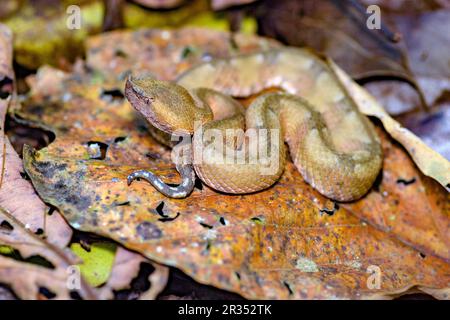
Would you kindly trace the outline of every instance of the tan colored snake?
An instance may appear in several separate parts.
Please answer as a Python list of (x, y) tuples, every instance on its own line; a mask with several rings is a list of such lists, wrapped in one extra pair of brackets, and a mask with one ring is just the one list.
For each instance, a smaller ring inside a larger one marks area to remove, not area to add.
[[(176, 84), (147, 78), (128, 79), (126, 86), (126, 95), (131, 104), (156, 128), (168, 134), (182, 132), (193, 136), (191, 157), (193, 164), (185, 162), (176, 165), (183, 179), (179, 186), (173, 187), (166, 184), (153, 173), (143, 170), (132, 173), (128, 178), (129, 183), (138, 178), (144, 178), (166, 196), (178, 198), (185, 197), (193, 190), (195, 176), (194, 171), (203, 182), (212, 188), (227, 193), (238, 194), (255, 192), (271, 186), (279, 179), (284, 169), (286, 158), (285, 141), (288, 146), (292, 160), (304, 179), (326, 197), (339, 201), (350, 201), (360, 198), (370, 189), (382, 166), (382, 153), (379, 140), (370, 121), (358, 111), (357, 107), (328, 66), (327, 62), (308, 50), (287, 47), (257, 53), (210, 61), (192, 68), (180, 76)], [(286, 93), (269, 93), (257, 97), (245, 111), (232, 97), (246, 97), (270, 87), (282, 88)], [(237, 129), (229, 139), (225, 139), (230, 129)], [(217, 142), (225, 147), (219, 148)]]

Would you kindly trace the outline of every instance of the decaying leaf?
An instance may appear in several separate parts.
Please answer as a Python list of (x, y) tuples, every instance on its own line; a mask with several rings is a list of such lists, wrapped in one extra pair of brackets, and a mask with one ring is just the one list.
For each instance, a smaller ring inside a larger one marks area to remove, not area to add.
[[(98, 0), (79, 0), (75, 1), (63, 0), (49, 0), (45, 1), (26, 1), (18, 10), (14, 15), (3, 21), (7, 26), (11, 28), (15, 36), (14, 44), (15, 54), (15, 60), (22, 65), (27, 67), (33, 69), (45, 64), (50, 64), (68, 68), (70, 64), (76, 57), (81, 55), (83, 51), (83, 41), (88, 35), (100, 30), (102, 23), (103, 16), (102, 11), (102, 1)], [(78, 14), (74, 10), (70, 10), (69, 6), (74, 4), (78, 6), (82, 9), (78, 12), (81, 16), (79, 25), (73, 23), (74, 14)]]
[[(125, 249), (121, 247), (118, 247), (111, 275), (106, 284), (101, 288), (101, 292), (105, 295), (104, 298), (112, 298), (111, 293), (130, 288), (130, 280), (136, 278), (143, 264), (150, 264), (149, 260), (137, 253)], [(163, 290), (167, 283), (169, 273), (169, 269), (166, 267), (152, 262), (151, 264), (154, 269), (149, 275), (148, 279), (150, 286), (148, 290), (140, 295), (138, 299), (147, 300), (151, 300), (156, 298), (159, 293)]]
[[(432, 106), (440, 101), (450, 90), (450, 67), (447, 61), (450, 48), (450, 36), (448, 32), (450, 25), (450, 9), (435, 8), (435, 10), (409, 13), (407, 10), (400, 13), (383, 10), (384, 18), (397, 28), (401, 34), (406, 48), (405, 52), (410, 62), (411, 69), (424, 94), (427, 104)], [(413, 109), (421, 104), (416, 93), (409, 87), (398, 81), (382, 81), (366, 84), (369, 90), (390, 113), (397, 114)], [(417, 3), (430, 4), (430, 1), (414, 1)]]
[[(261, 34), (275, 37), (290, 45), (304, 45), (312, 47), (332, 58), (347, 72), (354, 78), (366, 81), (374, 78), (381, 81), (372, 81), (364, 84), (391, 114), (398, 114), (417, 109), (424, 105), (431, 106), (445, 93), (449, 91), (449, 67), (447, 61), (450, 41), (448, 36), (450, 7), (447, 1), (409, 0), (393, 1), (386, 0), (372, 1), (335, 1), (331, 0), (319, 1), (307, 1), (285, 0), (275, 1), (262, 1), (261, 9), (254, 12), (258, 19)], [(380, 30), (368, 28), (375, 11), (368, 10), (370, 5), (376, 5), (380, 10)], [(406, 79), (410, 84), (400, 81), (395, 78)]]
[[(59, 299), (70, 299), (73, 297), (77, 297), (74, 294), (67, 290), (67, 273), (65, 269), (51, 269), (32, 264), (18, 262), (14, 260), (0, 256), (0, 281), (9, 285), (16, 295), (17, 295), (23, 299), (30, 300)], [(19, 273), (21, 275), (19, 279), (16, 278)], [(90, 296), (91, 300), (96, 296)], [(11, 279), (17, 279), (14, 281)]]
[(29, 229), (5, 210), (3, 208), (0, 213), (1, 223), (1, 229), (0, 238), (1, 244), (10, 247), (19, 251), (22, 258), (28, 258), (32, 256), (41, 256), (54, 266), (64, 265), (68, 266), (78, 261), (74, 255), (68, 250), (59, 248), (50, 244), (28, 230)]
[[(136, 70), (153, 73), (164, 79), (171, 79), (206, 55), (221, 56), (265, 48), (269, 43), (251, 37), (235, 46), (230, 46), (225, 34), (195, 30), (172, 31), (144, 30), (132, 33), (119, 32), (92, 39), (87, 60), (92, 72), (81, 71), (61, 77), (52, 77), (58, 71), (48, 68), (39, 72), (32, 85), (37, 87), (41, 79), (53, 79), (51, 96), (44, 90), (34, 90), (22, 109), (13, 111), (21, 120), (52, 130), (56, 135), (56, 140), (46, 148), (38, 151), (24, 146), (24, 166), (40, 196), (60, 210), (73, 227), (111, 238), (157, 262), (178, 267), (197, 281), (235, 292), (249, 298), (387, 298), (415, 287), (439, 298), (448, 298), (449, 266), (444, 246), (448, 238), (448, 208), (445, 203), (448, 195), (441, 186), (428, 186), (428, 181), (410, 161), (403, 171), (397, 170), (408, 157), (404, 150), (381, 131), (380, 135), (386, 155), (382, 182), (359, 202), (345, 207), (326, 199), (305, 183), (293, 165), (289, 163), (280, 181), (266, 191), (248, 195), (227, 195), (218, 193), (200, 184), (189, 198), (180, 200), (166, 198), (144, 181), (127, 186), (126, 175), (137, 169), (150, 169), (172, 183), (179, 181), (170, 159), (170, 151), (153, 141), (140, 117), (134, 113), (122, 94), (124, 75)], [(415, 202), (415, 213), (408, 217), (399, 213), (416, 197), (426, 203)], [(390, 192), (409, 184), (414, 176), (417, 181), (408, 192)], [(371, 271), (380, 276), (380, 287), (370, 285)], [(395, 209), (396, 218), (383, 225), (383, 219), (391, 209)], [(422, 228), (416, 227), (427, 214), (434, 223)], [(184, 55), (187, 45), (194, 48), (195, 55)], [(382, 191), (383, 201), (393, 205), (377, 207)], [(364, 207), (371, 208), (371, 212), (359, 210)], [(424, 257), (420, 252), (431, 253)], [(364, 218), (369, 224), (354, 216)]]
[(12, 290), (4, 285), (0, 285), (0, 300), (15, 300), (17, 299)]
[[(149, 73), (158, 75), (160, 79), (172, 79), (178, 74), (188, 69), (192, 64), (215, 57), (224, 57), (242, 52), (249, 52), (261, 49), (269, 49), (280, 44), (274, 40), (263, 38), (258, 38), (252, 35), (240, 34), (231, 35), (230, 33), (198, 28), (184, 28), (173, 31), (154, 29), (143, 29), (132, 32), (115, 32), (89, 38), (86, 45), (87, 49), (86, 65), (96, 73), (93, 81), (100, 82), (107, 93), (116, 90), (122, 90), (123, 83), (129, 74), (138, 75)], [(39, 89), (46, 89), (40, 85)], [(134, 39), (142, 39), (138, 42)], [(47, 88), (45, 92), (51, 89)]]
[[(35, 192), (23, 169), (22, 161), (12, 147), (3, 130), (6, 111), (15, 95), (13, 88), (14, 75), (12, 71), (12, 43), (11, 32), (4, 26), (0, 24), (0, 123), (2, 123), (0, 133), (0, 155), (2, 166), (0, 185), (0, 249), (0, 255), (12, 256), (10, 258), (0, 257), (0, 283), (7, 284), (20, 299), (67, 299), (71, 298), (104, 299), (113, 297), (113, 290), (126, 289), (137, 273), (134, 267), (136, 261), (151, 262), (124, 249), (119, 247), (120, 257), (126, 257), (130, 260), (125, 263), (120, 260), (104, 276), (103, 283), (108, 278), (108, 284), (97, 291), (87, 285), (79, 275), (70, 272), (71, 268), (81, 262), (66, 246), (71, 239), (72, 231), (60, 214), (55, 210), (48, 208)], [(150, 275), (151, 286), (149, 291), (143, 293), (141, 297), (154, 298), (167, 281), (167, 268), (154, 264), (155, 271)], [(89, 256), (91, 264), (106, 262), (97, 255), (93, 258)], [(74, 280), (81, 285), (72, 288), (69, 284), (72, 276), (79, 277)], [(30, 262), (37, 259), (36, 265)], [(110, 268), (114, 258), (112, 254)], [(108, 269), (107, 264), (102, 265)]]
[[(278, 38), (291, 45), (312, 47), (332, 58), (347, 72), (354, 78), (360, 79), (377, 76), (393, 76), (405, 79), (413, 83), (414, 79), (408, 65), (403, 48), (395, 42), (396, 34), (383, 24), (381, 30), (367, 28), (367, 23), (366, 7), (359, 5), (357, 1), (334, 1), (330, 0), (320, 1), (307, 0), (303, 1), (287, 0), (280, 1), (265, 1), (266, 10), (260, 10), (257, 14), (262, 34)], [(385, 23), (383, 18), (381, 23)]]
[(398, 0), (394, 1), (388, 0), (360, 0), (361, 3), (367, 6), (373, 4), (379, 5), (384, 9), (394, 13), (401, 13), (412, 14), (416, 13), (432, 11), (441, 8), (450, 8), (450, 3), (446, 0), (419, 0), (415, 1), (405, 0)]
[(4, 19), (10, 16), (18, 10), (23, 0), (4, 0), (3, 2), (2, 0), (2, 5), (0, 8), (0, 19)]
[(164, 288), (168, 279), (168, 268), (152, 262), (139, 254), (128, 250), (111, 242), (97, 242), (90, 245), (88, 250), (79, 244), (75, 243), (71, 245), (71, 250), (84, 261), (79, 265), (81, 273), (90, 285), (98, 288), (98, 293), (101, 299), (113, 299), (115, 292), (131, 289), (130, 286), (133, 280), (138, 277), (142, 264), (150, 265), (153, 269), (148, 276), (149, 288), (140, 292), (130, 292), (127, 298), (132, 299), (136, 298), (149, 300), (154, 299)]
[[(17, 261), (11, 258), (7, 258), (0, 256), (0, 282), (9, 285), (13, 290), (16, 295), (23, 299), (39, 299), (42, 290), (51, 292), (49, 298), (67, 299), (71, 297), (71, 292), (76, 293), (81, 297), (89, 299), (96, 299), (96, 293), (86, 284), (82, 278), (76, 278), (75, 281), (79, 283), (79, 287), (70, 287), (70, 267), (79, 262), (70, 251), (61, 249), (50, 244), (36, 235), (32, 233), (21, 223), (6, 211), (2, 209), (0, 212), (0, 243), (14, 249), (18, 250), (20, 260), (27, 259), (34, 257), (40, 257), (40, 265), (33, 264), (28, 262)], [(43, 266), (43, 262), (47, 265)]]
[(47, 239), (48, 242), (56, 245), (62, 248), (66, 246), (71, 239), (72, 231), (60, 214), (52, 209), (47, 207), (37, 195), (30, 182), (24, 179), (25, 173), (21, 160), (11, 145), (7, 137), (3, 136), (5, 140), (5, 158), (4, 171), (2, 185), (0, 189), (0, 206), (11, 212), (18, 220), (23, 222), (33, 232), (38, 233)]
[(425, 176), (418, 171), (412, 160), (404, 150), (396, 145), (394, 141), (388, 139), (385, 132), (378, 130), (379, 134), (385, 137), (383, 152), (386, 158), (383, 171), (380, 175), (373, 192), (369, 193), (365, 198), (354, 203), (342, 204), (350, 212), (380, 229), (395, 236), (420, 251), (422, 255), (434, 255), (450, 262), (450, 237), (449, 220), (450, 208), (449, 196), (435, 180)]
[(448, 160), (450, 161), (450, 128), (447, 123), (450, 123), (450, 99), (448, 99), (434, 106), (430, 112), (420, 112), (411, 114), (407, 114), (399, 117), (398, 121), (415, 133), (418, 136), (429, 146), (441, 154)]
[[(36, 257), (49, 263), (52, 269), (37, 265), (31, 265), (27, 262), (9, 261), (10, 259), (0, 257), (0, 282), (8, 284), (21, 299), (39, 299), (42, 291), (48, 290), (59, 299), (65, 299), (77, 297), (67, 284), (70, 280), (70, 267), (80, 265), (81, 261), (67, 249), (57, 248), (61, 243), (54, 245), (31, 232), (28, 228), (2, 208), (0, 214), (0, 244), (9, 250), (0, 253), (2, 255), (16, 252), (20, 260)], [(113, 292), (119, 290), (127, 289), (139, 270), (139, 263), (147, 263), (152, 265), (155, 270), (149, 275), (150, 287), (146, 292), (140, 293), (140, 298), (154, 299), (159, 292), (163, 289), (167, 281), (168, 273), (167, 268), (153, 263), (139, 255), (119, 247), (117, 255), (112, 254), (110, 264), (97, 255), (89, 257), (90, 268), (87, 273), (81, 272), (90, 285), (96, 285), (108, 280), (106, 284), (96, 291), (85, 284), (83, 278), (78, 278), (82, 286), (78, 296), (87, 299), (110, 299), (114, 297)], [(106, 270), (97, 278), (98, 267), (101, 263), (101, 271), (112, 267), (112, 270)], [(52, 225), (52, 232), (58, 232), (58, 225)], [(57, 211), (52, 215), (60, 215)]]
[(450, 191), (450, 162), (441, 155), (429, 147), (409, 130), (402, 126), (387, 113), (374, 97), (369, 94), (366, 90), (359, 86), (341, 69), (336, 64), (332, 64), (334, 70), (349, 93), (354, 99), (358, 106), (361, 112), (369, 116), (375, 116), (382, 122), (386, 130), (390, 135), (404, 146), (422, 172), (426, 175), (433, 178)]
[[(49, 242), (62, 248), (66, 246), (70, 240), (72, 231), (61, 216), (57, 213), (53, 214), (51, 210), (47, 207), (37, 195), (30, 181), (25, 180), (26, 176), (23, 168), (22, 161), (11, 145), (8, 138), (4, 133), (4, 126), (2, 125), (0, 131), (0, 161), (1, 165), (0, 188), (0, 206), (11, 213), (16, 218), (27, 226), (34, 233), (40, 232)], [(9, 29), (0, 24), (0, 65), (3, 70), (0, 70), (0, 79), (2, 79), (2, 97), (0, 97), (0, 123), (4, 123), (5, 116), (8, 107), (14, 98), (13, 85), (14, 75), (12, 69), (12, 37)]]
[[(0, 282), (8, 284), (19, 297), (38, 299), (42, 288), (49, 286), (62, 298), (67, 298), (70, 294), (64, 281), (61, 279), (67, 280), (66, 268), (76, 261), (73, 256), (56, 246), (65, 247), (71, 236), (71, 229), (58, 214), (54, 214), (54, 219), (46, 219), (46, 206), (37, 196), (30, 182), (23, 179), (19, 173), (24, 173), (21, 161), (4, 134), (4, 120), (7, 109), (14, 95), (13, 85), (14, 75), (12, 69), (12, 38), (10, 30), (4, 26), (0, 24), (0, 69), (1, 89), (0, 102), (0, 123), (2, 123), (0, 134), (1, 175), (0, 180), (0, 244), (11, 250), (18, 250), (18, 255), (22, 259), (38, 256), (44, 259), (55, 268), (49, 269), (0, 257)], [(49, 243), (33, 233), (40, 230), (45, 234), (47, 225), (52, 230), (47, 233)], [(87, 296), (91, 296), (89, 289), (84, 284), (80, 293)], [(28, 274), (23, 276), (24, 268)], [(22, 277), (13, 276), (15, 272)]]
[[(122, 289), (128, 285), (129, 285), (130, 279), (137, 275), (139, 268), (140, 263), (144, 262), (145, 258), (138, 254), (128, 250), (118, 247), (115, 258), (112, 274), (117, 274), (118, 276), (109, 279), (107, 283), (108, 287), (114, 290)], [(132, 274), (133, 276), (129, 277), (125, 276), (127, 274)]]

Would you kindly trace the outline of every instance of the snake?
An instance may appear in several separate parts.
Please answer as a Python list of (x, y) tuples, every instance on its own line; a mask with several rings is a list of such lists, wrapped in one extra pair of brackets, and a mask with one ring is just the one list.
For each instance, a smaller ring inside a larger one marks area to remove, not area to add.
[[(380, 140), (371, 121), (359, 111), (357, 106), (330, 67), (330, 61), (307, 48), (284, 47), (245, 54), (239, 54), (229, 58), (219, 58), (197, 64), (183, 73), (173, 82), (160, 80), (150, 77), (128, 77), (125, 87), (125, 95), (130, 103), (150, 124), (152, 135), (159, 141), (170, 146), (169, 137), (175, 135), (182, 136), (178, 143), (172, 142), (173, 149), (178, 148), (181, 161), (177, 161), (176, 168), (181, 177), (180, 185), (169, 185), (151, 171), (139, 170), (128, 175), (128, 184), (139, 178), (148, 181), (161, 193), (170, 198), (185, 198), (193, 191), (196, 177), (213, 189), (228, 194), (244, 194), (257, 192), (269, 188), (279, 180), (288, 161), (292, 161), (304, 180), (325, 197), (342, 202), (354, 201), (364, 196), (370, 189), (381, 170), (383, 158)], [(257, 95), (245, 109), (236, 99)], [(275, 92), (266, 92), (271, 88), (278, 88)]]

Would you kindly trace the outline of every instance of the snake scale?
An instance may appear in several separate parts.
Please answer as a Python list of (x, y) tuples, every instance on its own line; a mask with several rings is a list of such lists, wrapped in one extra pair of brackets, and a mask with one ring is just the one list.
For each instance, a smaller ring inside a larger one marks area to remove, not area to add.
[[(226, 59), (217, 59), (197, 65), (182, 74), (175, 83), (148, 78), (128, 78), (125, 93), (131, 105), (145, 117), (154, 128), (153, 135), (167, 144), (168, 135), (178, 132), (194, 136), (183, 152), (190, 161), (177, 163), (177, 169), (183, 179), (179, 186), (169, 186), (152, 172), (141, 170), (128, 175), (128, 184), (137, 178), (143, 178), (168, 197), (181, 198), (188, 196), (194, 186), (195, 173), (205, 184), (216, 190), (227, 193), (241, 194), (259, 191), (272, 186), (282, 175), (287, 157), (286, 142), (292, 161), (306, 182), (326, 197), (339, 201), (351, 201), (360, 198), (370, 189), (382, 166), (382, 153), (379, 139), (369, 119), (358, 111), (357, 107), (329, 66), (328, 62), (307, 49), (286, 47), (256, 53), (239, 55)], [(245, 110), (233, 97), (248, 97), (273, 86), (285, 91), (260, 95)], [(249, 132), (254, 132), (253, 140)]]

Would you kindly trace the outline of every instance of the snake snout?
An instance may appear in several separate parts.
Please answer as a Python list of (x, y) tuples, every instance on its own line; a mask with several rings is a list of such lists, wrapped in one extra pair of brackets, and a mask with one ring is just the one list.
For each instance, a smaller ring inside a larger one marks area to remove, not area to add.
[(151, 77), (145, 78), (136, 78), (128, 77), (125, 88), (125, 95), (134, 108), (142, 114), (151, 125), (167, 133), (171, 134), (177, 130), (192, 134), (194, 130), (194, 123), (197, 119), (205, 123), (207, 119), (212, 119), (212, 112), (208, 109), (200, 108), (197, 102), (193, 97), (189, 91), (177, 84), (172, 82), (157, 80)]

